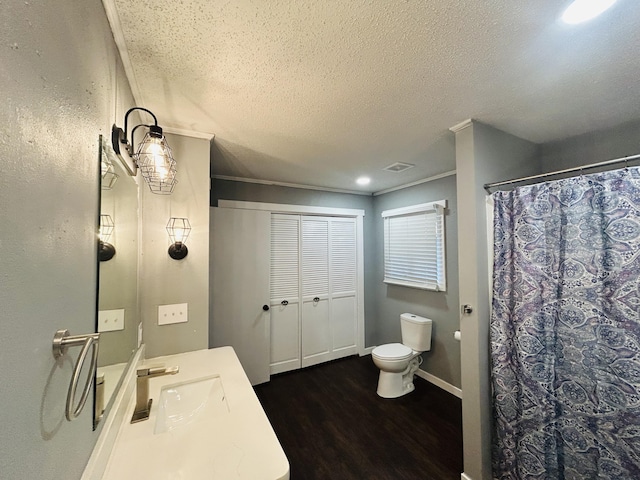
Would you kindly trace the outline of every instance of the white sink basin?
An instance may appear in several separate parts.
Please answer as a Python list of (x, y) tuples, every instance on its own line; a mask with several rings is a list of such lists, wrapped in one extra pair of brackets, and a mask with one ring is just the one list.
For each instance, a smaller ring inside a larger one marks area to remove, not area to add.
[(205, 377), (164, 386), (161, 390), (158, 401), (158, 411), (154, 431), (155, 435), (183, 428), (197, 421), (204, 420), (208, 421), (229, 414), (229, 408), (226, 398), (221, 377), (217, 374)]

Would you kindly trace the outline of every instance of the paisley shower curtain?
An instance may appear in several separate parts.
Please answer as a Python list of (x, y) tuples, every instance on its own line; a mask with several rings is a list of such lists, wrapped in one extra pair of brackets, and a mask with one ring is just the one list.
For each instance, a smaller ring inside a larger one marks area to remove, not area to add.
[(553, 181), (494, 194), (494, 263), (491, 326), (491, 375), (493, 402), (493, 474), (496, 479), (565, 479), (570, 480), (605, 479), (617, 480), (640, 479), (640, 169), (629, 168), (620, 170)]

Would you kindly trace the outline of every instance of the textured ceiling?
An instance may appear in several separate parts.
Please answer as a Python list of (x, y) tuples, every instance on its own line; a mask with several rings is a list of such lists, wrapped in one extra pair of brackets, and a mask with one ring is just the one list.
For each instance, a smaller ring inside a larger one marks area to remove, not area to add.
[[(138, 105), (152, 109), (164, 127), (215, 134), (213, 174), (374, 192), (431, 176), (456, 168), (449, 155), (454, 139), (448, 128), (470, 117), (538, 144), (610, 126), (640, 117), (640, 60), (640, 7), (637, 0), (619, 0), (612, 9), (590, 23), (569, 27), (557, 21), (568, 0), (347, 0), (235, 0), (104, 0)], [(392, 162), (409, 162), (417, 166), (398, 174), (381, 170)], [(356, 187), (354, 179), (365, 173), (373, 178), (369, 187)]]

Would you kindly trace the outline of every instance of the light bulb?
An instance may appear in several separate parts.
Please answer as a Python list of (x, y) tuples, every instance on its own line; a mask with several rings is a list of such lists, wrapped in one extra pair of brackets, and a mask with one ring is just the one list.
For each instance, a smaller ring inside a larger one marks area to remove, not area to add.
[(566, 24), (576, 24), (588, 21), (596, 17), (611, 7), (617, 0), (575, 0), (564, 12), (561, 18)]

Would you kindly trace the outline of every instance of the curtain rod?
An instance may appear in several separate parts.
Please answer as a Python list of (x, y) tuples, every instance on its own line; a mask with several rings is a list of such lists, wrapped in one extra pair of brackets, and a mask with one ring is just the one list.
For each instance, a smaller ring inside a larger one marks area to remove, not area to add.
[(567, 173), (580, 172), (584, 170), (589, 169), (631, 161), (640, 158), (640, 154), (627, 156), (601, 162), (579, 166), (557, 171), (551, 172), (525, 177), (518, 178), (510, 180), (492, 183), (484, 184), (484, 189), (489, 193), (491, 188), (518, 183), (530, 180), (534, 180)]

